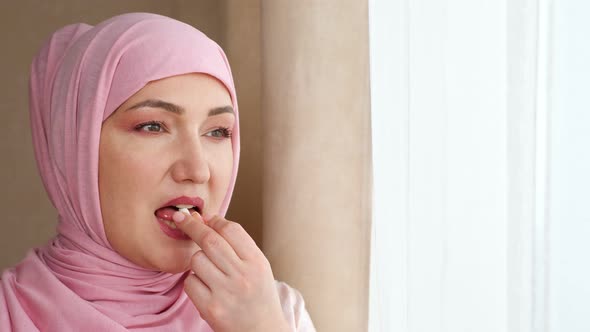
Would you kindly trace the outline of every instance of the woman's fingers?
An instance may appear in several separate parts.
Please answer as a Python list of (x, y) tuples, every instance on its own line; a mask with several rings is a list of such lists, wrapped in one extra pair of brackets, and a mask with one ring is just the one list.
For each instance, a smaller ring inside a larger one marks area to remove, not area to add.
[(204, 250), (199, 250), (192, 256), (191, 261), (191, 269), (208, 288), (213, 290), (218, 287), (223, 285), (227, 281), (227, 277), (207, 256), (203, 251)]
[(187, 294), (194, 304), (199, 312), (203, 312), (206, 308), (206, 304), (209, 303), (212, 297), (212, 292), (210, 288), (195, 274), (189, 273), (184, 282), (184, 289)]
[(207, 220), (207, 224), (225, 239), (230, 245), (239, 257), (244, 260), (248, 260), (263, 255), (261, 251), (257, 246), (255, 242), (239, 223), (226, 220), (222, 217), (215, 215), (211, 219)]
[[(198, 212), (191, 215), (187, 215), (177, 211), (173, 217), (176, 223), (177, 227), (190, 237), (201, 248), (212, 263), (220, 270), (228, 276), (239, 267), (240, 259), (227, 241), (213, 229), (205, 224)], [(178, 214), (178, 212), (185, 217), (179, 222)]]
[(173, 216), (178, 228), (182, 230), (202, 248), (191, 257), (191, 268), (196, 274), (190, 274), (185, 281), (185, 290), (203, 317), (215, 331), (250, 331), (285, 331), (285, 322), (282, 315), (281, 306), (270, 264), (252, 239), (239, 224), (217, 216), (207, 218), (207, 225), (197, 213), (190, 216), (177, 212)]

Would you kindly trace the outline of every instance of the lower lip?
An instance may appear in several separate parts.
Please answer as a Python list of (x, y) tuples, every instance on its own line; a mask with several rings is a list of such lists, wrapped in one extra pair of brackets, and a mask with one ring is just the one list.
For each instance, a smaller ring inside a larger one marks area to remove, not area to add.
[(190, 240), (192, 239), (185, 234), (185, 233), (178, 229), (174, 229), (169, 226), (163, 219), (156, 217), (156, 218), (161, 229), (163, 233), (172, 238), (178, 240)]

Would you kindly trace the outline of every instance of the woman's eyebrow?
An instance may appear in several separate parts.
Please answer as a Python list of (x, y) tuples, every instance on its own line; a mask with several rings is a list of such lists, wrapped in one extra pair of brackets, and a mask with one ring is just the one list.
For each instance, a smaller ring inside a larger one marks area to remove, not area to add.
[(151, 99), (147, 99), (136, 104), (130, 107), (125, 111), (127, 111), (144, 107), (156, 108), (160, 108), (165, 110), (171, 112), (178, 114), (183, 114), (185, 111), (181, 106), (171, 103), (160, 100)]
[[(185, 112), (184, 108), (178, 105), (161, 100), (153, 99), (147, 99), (136, 104), (126, 109), (126, 111), (137, 109), (143, 107), (160, 108), (167, 111), (181, 115)], [(208, 112), (208, 116), (213, 116), (225, 113), (232, 113), (235, 117), (235, 112), (231, 106), (222, 106), (220, 107), (216, 107), (212, 109)]]
[(208, 114), (209, 117), (225, 113), (230, 113), (235, 116), (235, 113), (232, 107), (230, 106), (223, 106), (221, 107), (216, 107), (210, 110)]

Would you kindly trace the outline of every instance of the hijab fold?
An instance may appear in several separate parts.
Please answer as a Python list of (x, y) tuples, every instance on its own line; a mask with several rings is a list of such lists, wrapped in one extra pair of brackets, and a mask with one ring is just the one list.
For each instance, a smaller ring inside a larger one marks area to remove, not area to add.
[[(146, 13), (131, 13), (113, 17), (95, 26), (80, 23), (66, 26), (52, 34), (32, 62), (29, 88), (30, 98), (30, 117), (35, 156), (44, 186), (58, 213), (57, 234), (46, 246), (32, 249), (20, 264), (3, 272), (0, 282), (0, 331), (212, 331), (183, 291), (183, 280), (187, 273), (173, 274), (148, 270), (132, 263), (115, 252), (107, 240), (103, 225), (98, 192), (98, 156), (101, 125), (121, 104), (149, 82), (163, 78), (188, 73), (204, 73), (218, 79), (229, 91), (236, 114), (238, 110), (233, 80), (226, 56), (217, 44), (191, 26), (164, 16)], [(239, 160), (239, 128), (236, 120), (232, 138), (234, 162), (231, 180), (219, 214), (225, 215), (233, 192)]]

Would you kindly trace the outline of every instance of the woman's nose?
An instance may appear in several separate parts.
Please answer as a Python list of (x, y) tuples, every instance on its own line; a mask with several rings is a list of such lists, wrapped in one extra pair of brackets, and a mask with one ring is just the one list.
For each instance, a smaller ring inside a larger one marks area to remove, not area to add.
[(182, 142), (178, 154), (179, 154), (172, 168), (172, 176), (175, 181), (179, 183), (186, 182), (190, 182), (202, 184), (208, 182), (210, 175), (209, 166), (201, 144), (198, 142)]

